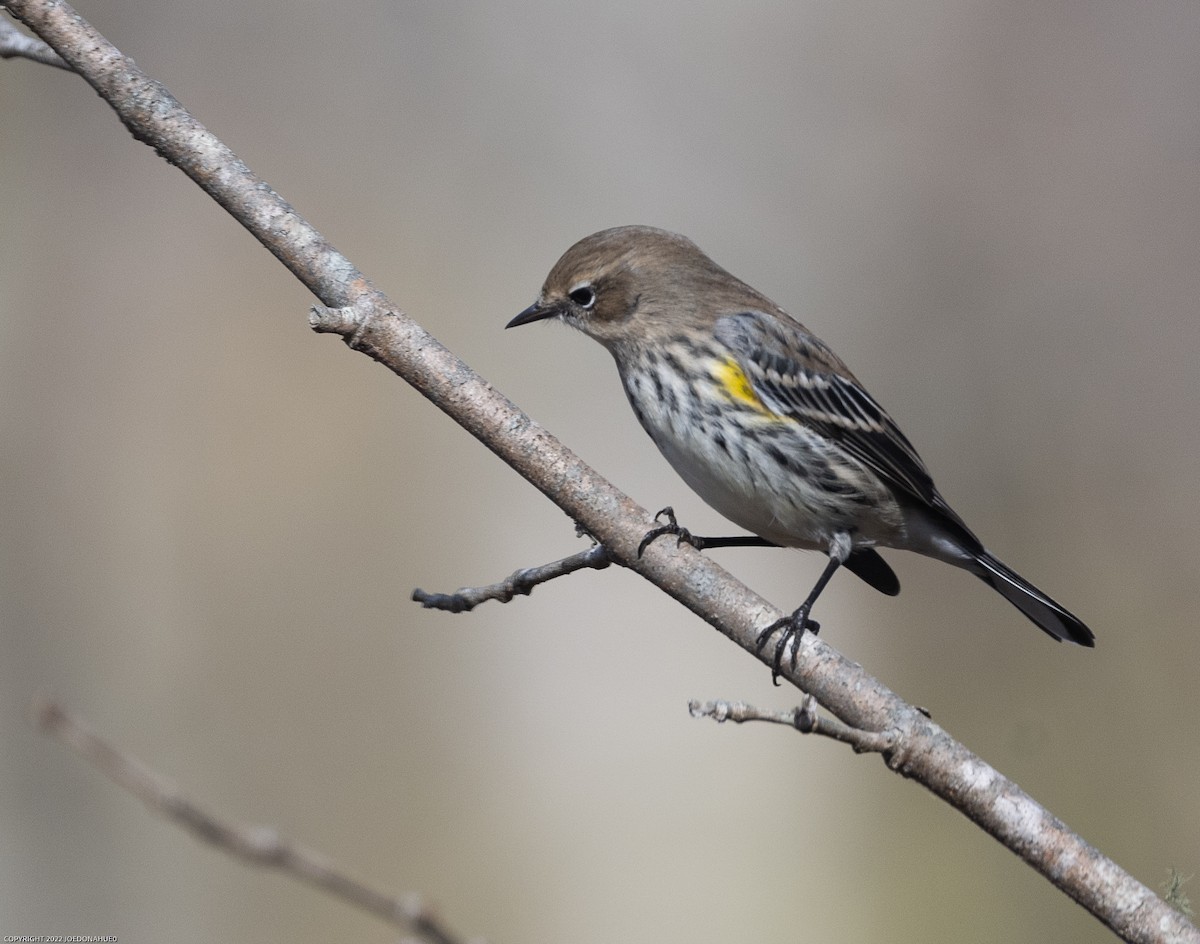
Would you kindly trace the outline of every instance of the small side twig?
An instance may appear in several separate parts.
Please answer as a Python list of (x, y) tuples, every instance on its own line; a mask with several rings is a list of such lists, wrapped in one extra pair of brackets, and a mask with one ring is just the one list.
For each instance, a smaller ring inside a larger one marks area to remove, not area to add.
[(41, 40), (24, 34), (6, 19), (0, 19), (0, 59), (23, 58), (70, 71), (74, 71), (72, 67), (55, 52), (51, 47)]
[(869, 753), (892, 754), (897, 749), (898, 739), (895, 731), (872, 732), (855, 728), (832, 716), (822, 716), (817, 713), (817, 701), (808, 694), (798, 707), (784, 711), (768, 711), (742, 702), (716, 701), (701, 702), (696, 700), (689, 701), (689, 711), (693, 717), (710, 717), (720, 723), (731, 721), (738, 723), (758, 721), (787, 725), (803, 733), (821, 735), (850, 745), (856, 753)]
[(480, 587), (463, 587), (453, 593), (433, 593), (417, 588), (412, 593), (412, 599), (426, 608), (443, 610), (455, 613), (466, 612), (483, 602), (494, 599), (506, 604), (517, 595), (528, 595), (534, 586), (582, 569), (604, 569), (613, 562), (608, 550), (602, 545), (597, 544), (586, 550), (559, 560), (542, 565), (518, 570), (500, 582)]
[(196, 837), (250, 864), (277, 868), (433, 944), (459, 944), (460, 939), (449, 932), (415, 893), (394, 897), (372, 889), (338, 870), (335, 865), (319, 854), (279, 835), (273, 828), (221, 819), (197, 805), (169, 780), (91, 731), (85, 724), (54, 701), (37, 700), (32, 709), (35, 725), (75, 751), (118, 785), (135, 796), (150, 809), (192, 833)]

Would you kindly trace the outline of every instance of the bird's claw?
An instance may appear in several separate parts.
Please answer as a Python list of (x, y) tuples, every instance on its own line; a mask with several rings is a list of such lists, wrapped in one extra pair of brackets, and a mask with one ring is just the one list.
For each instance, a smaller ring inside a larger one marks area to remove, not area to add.
[(811, 632), (814, 636), (819, 633), (820, 623), (808, 617), (809, 606), (802, 606), (792, 614), (775, 621), (760, 632), (756, 639), (755, 650), (761, 652), (769, 638), (779, 630), (779, 636), (775, 645), (772, 663), (772, 684), (779, 685), (778, 679), (782, 669), (783, 655), (791, 641), (790, 668), (794, 671), (797, 665), (800, 638), (804, 632)]
[(666, 506), (654, 515), (654, 520), (657, 521), (661, 518), (666, 517), (666, 523), (647, 532), (638, 546), (637, 557), (641, 558), (646, 548), (656, 539), (665, 535), (674, 535), (677, 539), (677, 546), (687, 543), (696, 546), (690, 531), (678, 524), (672, 506)]

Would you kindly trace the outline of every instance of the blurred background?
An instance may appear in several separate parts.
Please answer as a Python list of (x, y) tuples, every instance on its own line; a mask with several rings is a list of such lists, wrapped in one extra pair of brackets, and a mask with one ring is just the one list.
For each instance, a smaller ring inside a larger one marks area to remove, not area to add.
[[(116, 934), (121, 941), (395, 940), (396, 931), (279, 875), (247, 868), (158, 819), (27, 722), (30, 699), (49, 692), (222, 815), (275, 826), (384, 891), (420, 890), (455, 930), (496, 942), (1105, 941), (1100, 925), (959, 815), (869, 757), (767, 726), (738, 728), (689, 719), (688, 698), (733, 698), (784, 709), (798, 698), (763, 667), (635, 575), (615, 569), (577, 575), (459, 617), (418, 609), (409, 592), (483, 583), (584, 547), (559, 511), (394, 376), (306, 325), (311, 296), (193, 185), (138, 143), (77, 77), (25, 61), (0, 62), (0, 477), (0, 886), (0, 934)], [(80, 0), (80, 12), (160, 81), (427, 328), (625, 491), (652, 510), (670, 502), (696, 533), (729, 532), (681, 483), (635, 424), (606, 353), (581, 335), (550, 325), (503, 332), (571, 242), (600, 228), (638, 221), (680, 231), (830, 341), (917, 444), (944, 493), (998, 555), (1085, 618), (1099, 637), (1095, 651), (1055, 645), (974, 578), (910, 554), (890, 554), (905, 591), (894, 600), (840, 577), (820, 602), (823, 636), (936, 719), (1149, 886), (1200, 871), (1197, 578), (1200, 298), (1200, 10), (1193, 2), (907, 3), (282, 3)], [(799, 551), (725, 550), (716, 558), (780, 607), (796, 605), (823, 564)]]

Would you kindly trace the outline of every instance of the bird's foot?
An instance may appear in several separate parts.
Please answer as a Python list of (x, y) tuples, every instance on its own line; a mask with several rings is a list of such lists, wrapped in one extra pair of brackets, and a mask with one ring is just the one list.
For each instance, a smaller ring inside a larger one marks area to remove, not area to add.
[(672, 506), (666, 506), (654, 515), (655, 522), (665, 517), (667, 522), (647, 532), (638, 546), (637, 557), (641, 557), (648, 546), (655, 540), (665, 535), (674, 535), (677, 539), (677, 546), (687, 544), (702, 549), (702, 539), (695, 539), (690, 531), (678, 524)]
[(769, 638), (778, 631), (779, 636), (776, 642), (772, 664), (772, 683), (777, 685), (782, 666), (783, 655), (791, 641), (790, 666), (792, 670), (796, 669), (800, 639), (806, 630), (816, 636), (821, 625), (808, 617), (812, 603), (807, 601), (793, 613), (774, 622), (760, 632), (756, 640), (756, 651), (761, 652)]

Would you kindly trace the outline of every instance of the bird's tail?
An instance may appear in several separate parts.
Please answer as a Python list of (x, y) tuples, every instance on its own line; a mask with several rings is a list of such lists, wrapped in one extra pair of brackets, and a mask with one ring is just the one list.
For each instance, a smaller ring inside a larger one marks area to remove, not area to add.
[(1000, 593), (1046, 633), (1058, 640), (1064, 640), (1088, 647), (1094, 647), (1094, 635), (1083, 622), (1051, 598), (1028, 582), (985, 549), (974, 558), (979, 568), (971, 568), (982, 580)]

